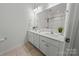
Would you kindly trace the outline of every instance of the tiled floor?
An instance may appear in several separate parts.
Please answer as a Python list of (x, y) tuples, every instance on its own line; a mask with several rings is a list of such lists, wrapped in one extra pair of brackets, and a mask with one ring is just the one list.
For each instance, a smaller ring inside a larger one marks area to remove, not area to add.
[(3, 56), (44, 56), (39, 50), (34, 47), (29, 43), (28, 43), (24, 45), (16, 48), (11, 51), (8, 52), (2, 55)]

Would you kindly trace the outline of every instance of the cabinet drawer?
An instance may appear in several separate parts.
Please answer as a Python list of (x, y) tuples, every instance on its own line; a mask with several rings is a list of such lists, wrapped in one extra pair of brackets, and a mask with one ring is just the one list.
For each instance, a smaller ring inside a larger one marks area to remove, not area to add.
[(40, 36), (40, 40), (43, 40), (56, 46), (59, 47), (58, 44), (59, 46), (59, 42), (53, 39), (48, 38), (43, 36)]

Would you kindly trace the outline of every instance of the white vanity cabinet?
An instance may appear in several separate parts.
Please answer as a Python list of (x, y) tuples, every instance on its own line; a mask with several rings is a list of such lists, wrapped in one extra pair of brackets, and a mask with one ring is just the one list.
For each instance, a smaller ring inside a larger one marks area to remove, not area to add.
[[(54, 43), (52, 42), (53, 40), (51, 41), (50, 38), (44, 37), (43, 36), (40, 36), (40, 49), (46, 55), (48, 55), (48, 56), (57, 56), (59, 53), (58, 49), (59, 49), (58, 45), (57, 44), (58, 44), (58, 42), (54, 41)], [(48, 41), (49, 40), (49, 41)], [(52, 43), (53, 43), (53, 44)], [(57, 43), (57, 44), (56, 44)], [(56, 44), (56, 45), (55, 45)]]
[(49, 56), (62, 56), (63, 54), (63, 48), (64, 42), (59, 41), (54, 38), (55, 39), (48, 37), (44, 36), (34, 32), (30, 32), (30, 30), (28, 33), (29, 41), (42, 52), (46, 55)]
[(35, 47), (39, 48), (39, 35), (35, 33), (29, 31), (28, 34), (29, 40)]
[(33, 41), (34, 47), (35, 45), (38, 49), (39, 47), (39, 35), (34, 33), (32, 34), (34, 34), (33, 37)]
[(39, 41), (40, 45), (40, 51), (41, 51), (46, 55), (47, 55), (48, 43), (44, 40), (45, 38), (41, 36), (40, 37), (40, 43)]
[(47, 48), (48, 52), (47, 50), (48, 54), (46, 55), (51, 56), (58, 56), (59, 54), (59, 52), (58, 47), (57, 47), (52, 44), (48, 43), (48, 50)]

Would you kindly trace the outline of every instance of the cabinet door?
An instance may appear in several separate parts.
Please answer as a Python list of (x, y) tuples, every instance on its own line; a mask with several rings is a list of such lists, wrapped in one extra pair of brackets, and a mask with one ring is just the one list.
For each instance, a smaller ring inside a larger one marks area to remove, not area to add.
[(44, 42), (45, 38), (44, 37), (40, 36), (40, 49), (46, 56), (47, 54), (47, 47), (48, 49), (47, 43), (45, 40)]
[(48, 51), (47, 55), (50, 56), (58, 56), (59, 52), (58, 49), (59, 48), (49, 43), (48, 46), (47, 52)]
[(34, 41), (33, 39), (33, 43), (38, 49), (39, 47), (39, 35), (34, 33), (33, 37)]

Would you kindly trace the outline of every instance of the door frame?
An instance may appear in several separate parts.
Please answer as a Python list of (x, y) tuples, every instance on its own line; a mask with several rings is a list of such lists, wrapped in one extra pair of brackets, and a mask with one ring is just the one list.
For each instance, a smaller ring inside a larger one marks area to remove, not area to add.
[(63, 55), (68, 56), (72, 55), (70, 54), (72, 53), (70, 53), (73, 46), (73, 43), (76, 37), (76, 33), (78, 24), (78, 19), (77, 21), (78, 15), (77, 17), (78, 12), (77, 14), (78, 10), (77, 8), (79, 7), (79, 4), (77, 3), (69, 3), (71, 4), (67, 4), (66, 12), (65, 21), (65, 30), (64, 34), (65, 36), (65, 40), (68, 39), (71, 41), (69, 43), (65, 42), (64, 47), (64, 51)]

